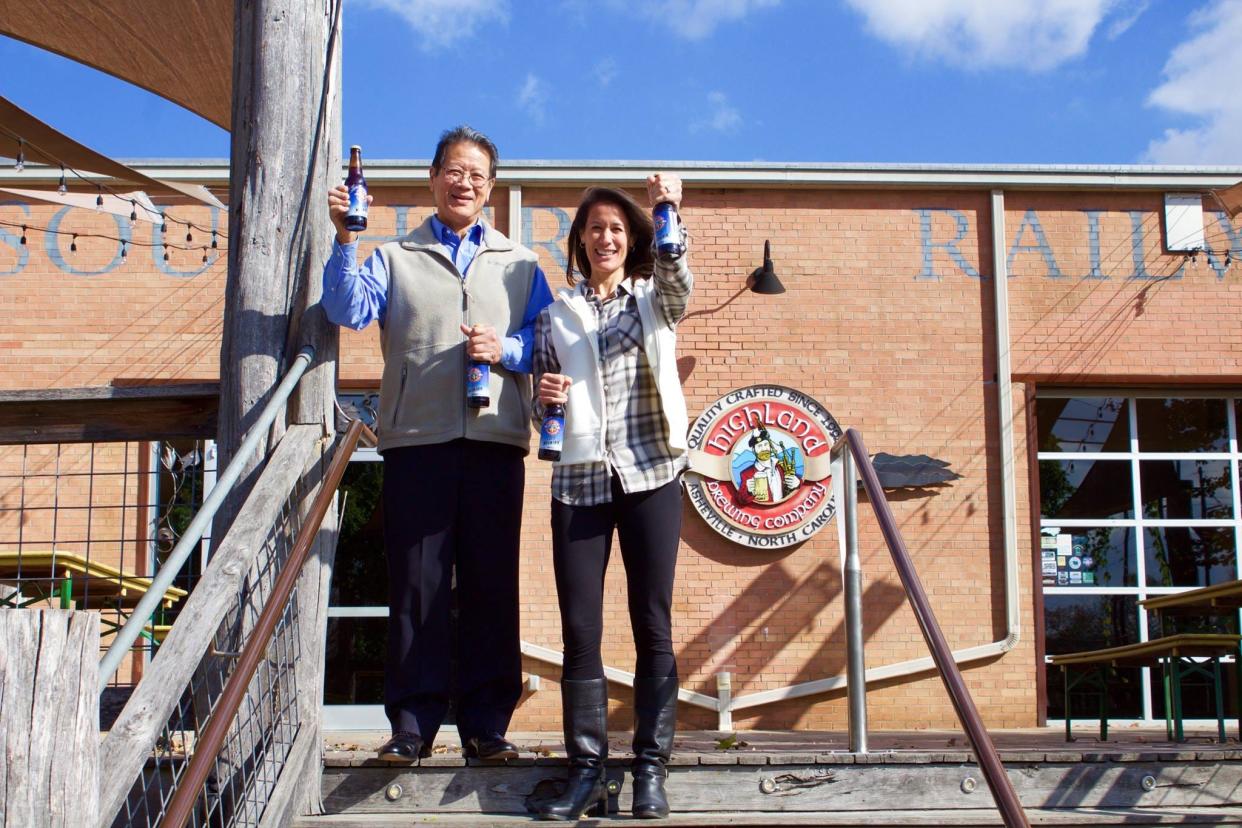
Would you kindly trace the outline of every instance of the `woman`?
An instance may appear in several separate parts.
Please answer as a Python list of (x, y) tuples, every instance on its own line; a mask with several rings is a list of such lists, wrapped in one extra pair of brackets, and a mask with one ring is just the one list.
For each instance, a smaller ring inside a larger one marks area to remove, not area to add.
[[(688, 303), (692, 281), (684, 255), (669, 263), (655, 260), (652, 217), (623, 191), (596, 187), (585, 192), (570, 230), (566, 288), (542, 313), (536, 327), (533, 363), (538, 417), (546, 404), (565, 404), (564, 448), (552, 472), (552, 528), (554, 561), (564, 645), (562, 688), (564, 727), (570, 770), (566, 794), (541, 809), (540, 819), (575, 820), (597, 803), (606, 803), (607, 691), (601, 656), (603, 586), (613, 531), (617, 531), (626, 573), (630, 619), (636, 646), (633, 815), (642, 818), (663, 818), (669, 813), (664, 784), (674, 735), (678, 681), (671, 637), (671, 600), (682, 511), (679, 477), (685, 466), (687, 415), (676, 367), (675, 328)], [(650, 202), (681, 203), (681, 180), (674, 175), (658, 174), (646, 179)]]

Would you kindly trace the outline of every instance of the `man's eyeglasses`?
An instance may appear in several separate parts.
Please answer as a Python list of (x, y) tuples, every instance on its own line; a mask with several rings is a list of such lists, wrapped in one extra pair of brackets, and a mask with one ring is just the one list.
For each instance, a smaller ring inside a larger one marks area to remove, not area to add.
[(491, 180), (489, 176), (477, 171), (467, 171), (460, 168), (452, 167), (441, 169), (441, 174), (447, 183), (455, 186), (465, 180), (476, 189), (480, 189)]

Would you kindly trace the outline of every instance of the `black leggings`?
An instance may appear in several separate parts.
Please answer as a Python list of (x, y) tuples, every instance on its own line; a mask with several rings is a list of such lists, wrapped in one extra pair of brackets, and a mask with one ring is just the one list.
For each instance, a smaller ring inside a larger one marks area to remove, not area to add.
[(630, 621), (636, 648), (636, 677), (677, 677), (671, 634), (671, 601), (682, 516), (681, 489), (678, 479), (652, 491), (625, 494), (615, 476), (612, 482), (612, 502), (594, 506), (569, 506), (553, 499), (551, 515), (555, 575), (561, 616), (564, 651), (563, 679), (576, 680), (596, 679), (604, 677), (601, 649), (604, 580), (611, 549), (614, 527), (618, 534), (626, 575)]

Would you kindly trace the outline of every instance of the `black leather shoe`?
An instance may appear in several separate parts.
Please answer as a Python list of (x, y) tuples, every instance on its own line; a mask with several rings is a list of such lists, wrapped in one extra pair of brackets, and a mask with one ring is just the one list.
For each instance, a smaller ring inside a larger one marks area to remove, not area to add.
[(378, 753), (378, 758), (383, 761), (398, 764), (411, 764), (420, 758), (425, 758), (431, 755), (431, 748), (424, 744), (423, 740), (419, 735), (404, 731), (398, 731), (381, 747)]
[(500, 735), (494, 734), (489, 736), (468, 738), (463, 746), (463, 753), (465, 757), (483, 760), (501, 760), (517, 758), (519, 754), (518, 747)]

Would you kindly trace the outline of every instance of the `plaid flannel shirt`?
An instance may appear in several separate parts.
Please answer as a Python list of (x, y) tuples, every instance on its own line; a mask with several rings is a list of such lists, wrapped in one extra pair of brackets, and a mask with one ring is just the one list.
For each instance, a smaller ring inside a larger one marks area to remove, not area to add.
[[(575, 287), (596, 315), (601, 377), (604, 391), (605, 460), (593, 463), (554, 465), (551, 486), (553, 498), (568, 505), (591, 506), (612, 501), (610, 479), (615, 473), (626, 493), (654, 490), (674, 479), (687, 466), (687, 457), (672, 450), (656, 382), (643, 348), (642, 324), (631, 280), (628, 276), (608, 299), (599, 299), (583, 280)], [(684, 315), (692, 288), (693, 278), (683, 258), (667, 265), (657, 261), (654, 271), (656, 308), (672, 326)], [(545, 308), (537, 322), (532, 366), (536, 393), (543, 373), (560, 373), (560, 366), (550, 336), (550, 316)], [(536, 398), (534, 414), (541, 422), (543, 411)]]

